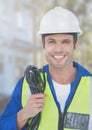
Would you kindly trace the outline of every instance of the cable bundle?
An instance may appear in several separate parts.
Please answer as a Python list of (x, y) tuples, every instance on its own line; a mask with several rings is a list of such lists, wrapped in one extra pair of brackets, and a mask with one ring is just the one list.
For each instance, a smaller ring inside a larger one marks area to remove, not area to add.
[[(32, 94), (41, 93), (43, 93), (45, 89), (46, 82), (45, 77), (45, 75), (42, 69), (42, 72), (39, 72), (39, 71), (35, 66), (31, 65), (27, 67), (25, 71), (24, 75), (26, 78), (27, 83), (29, 84), (30, 90)], [(31, 119), (28, 120), (31, 121), (30, 125), (28, 125), (27, 130), (37, 130), (38, 128), (39, 123), (41, 115), (40, 117), (41, 112), (40, 114), (39, 112), (36, 116)]]

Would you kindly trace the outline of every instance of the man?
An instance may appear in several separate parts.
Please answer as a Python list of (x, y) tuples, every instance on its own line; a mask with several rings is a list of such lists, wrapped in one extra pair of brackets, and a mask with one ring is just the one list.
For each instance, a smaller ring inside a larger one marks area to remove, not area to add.
[[(91, 107), (90, 98), (91, 100), (91, 93), (90, 95), (91, 88), (91, 84), (90, 79), (92, 75), (91, 73), (87, 71), (87, 70), (77, 63), (73, 61), (74, 52), (78, 46), (79, 44), (78, 38), (82, 33), (82, 31), (79, 26), (79, 23), (75, 15), (70, 11), (66, 9), (60, 7), (56, 7), (48, 12), (44, 15), (40, 25), (40, 29), (39, 33), (42, 37), (43, 48), (45, 52), (46, 57), (48, 64), (44, 66), (42, 70), (44, 71), (46, 83), (44, 93), (30, 94), (30, 96), (28, 95), (29, 87), (25, 78), (25, 77), (20, 79), (16, 86), (10, 101), (7, 106), (4, 112), (1, 116), (0, 123), (0, 130), (27, 130), (25, 129), (34, 130), (90, 130), (92, 129), (92, 125), (91, 118), (92, 113), (90, 113)], [(40, 112), (40, 119), (39, 117), (35, 122), (33, 128), (31, 124), (32, 123), (32, 119), (38, 116)]]

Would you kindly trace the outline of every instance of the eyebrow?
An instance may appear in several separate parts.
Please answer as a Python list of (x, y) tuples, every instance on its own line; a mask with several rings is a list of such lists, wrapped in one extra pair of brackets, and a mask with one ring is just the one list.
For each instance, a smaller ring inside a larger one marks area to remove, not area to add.
[[(66, 39), (62, 39), (62, 41), (67, 41), (72, 42), (72, 40), (65, 38)], [(47, 39), (47, 41), (52, 40), (56, 40), (54, 38), (50, 37)]]
[(67, 41), (72, 42), (72, 40), (68, 39), (63, 39), (63, 41)]
[(55, 39), (50, 37), (50, 38), (47, 39), (47, 41), (51, 40), (55, 40)]

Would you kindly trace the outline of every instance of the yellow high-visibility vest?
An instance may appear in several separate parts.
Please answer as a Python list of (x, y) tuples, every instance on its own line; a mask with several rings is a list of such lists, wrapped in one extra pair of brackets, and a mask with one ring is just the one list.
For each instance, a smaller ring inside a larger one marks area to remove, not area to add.
[[(76, 91), (72, 100), (67, 110), (67, 113), (65, 114), (64, 123), (64, 129), (62, 130), (88, 130), (90, 115), (91, 104), (90, 106), (91, 93), (90, 95), (91, 88), (90, 85), (91, 87), (90, 77), (88, 76), (84, 76), (86, 77), (82, 77)], [(41, 116), (40, 123), (38, 129), (39, 130), (61, 130), (58, 128), (59, 118), (59, 111), (57, 106), (54, 100), (49, 84), (47, 80), (46, 81), (46, 87), (44, 93), (46, 93), (47, 94), (46, 99), (45, 105), (43, 111), (41, 112)], [(22, 99), (21, 103), (23, 107), (24, 107), (28, 99), (28, 95), (29, 87), (27, 83), (25, 77), (24, 79), (22, 89)], [(45, 75), (46, 77), (48, 76), (46, 75)], [(90, 128), (89, 130), (91, 130)]]

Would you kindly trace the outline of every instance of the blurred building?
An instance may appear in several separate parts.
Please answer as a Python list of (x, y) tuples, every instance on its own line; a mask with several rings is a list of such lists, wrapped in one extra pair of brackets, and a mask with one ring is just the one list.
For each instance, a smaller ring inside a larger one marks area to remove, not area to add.
[(37, 50), (39, 51), (39, 48), (35, 43), (36, 43), (36, 35), (35, 25), (36, 27), (35, 18), (35, 13), (34, 8), (25, 8), (27, 7), (23, 5), (25, 4), (16, 0), (0, 0), (0, 93), (6, 94), (7, 95), (11, 94), (17, 81), (19, 77), (23, 75), (24, 70), (27, 65), (32, 64), (39, 64), (37, 63), (36, 54), (38, 59), (39, 55), (39, 52), (38, 53)]

